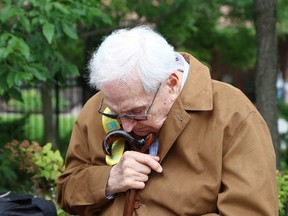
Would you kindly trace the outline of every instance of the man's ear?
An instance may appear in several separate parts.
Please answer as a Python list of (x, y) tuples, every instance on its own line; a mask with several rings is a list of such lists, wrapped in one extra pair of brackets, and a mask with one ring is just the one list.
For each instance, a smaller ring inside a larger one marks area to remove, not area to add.
[(166, 82), (166, 83), (171, 89), (178, 88), (178, 87), (180, 84), (180, 79), (177, 73), (174, 72), (170, 74)]

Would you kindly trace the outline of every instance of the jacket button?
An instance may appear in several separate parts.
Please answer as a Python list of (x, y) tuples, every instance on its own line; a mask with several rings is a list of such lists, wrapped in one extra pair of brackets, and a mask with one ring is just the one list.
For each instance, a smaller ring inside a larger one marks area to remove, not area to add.
[(141, 203), (138, 201), (137, 200), (134, 204), (134, 208), (137, 209), (141, 206)]

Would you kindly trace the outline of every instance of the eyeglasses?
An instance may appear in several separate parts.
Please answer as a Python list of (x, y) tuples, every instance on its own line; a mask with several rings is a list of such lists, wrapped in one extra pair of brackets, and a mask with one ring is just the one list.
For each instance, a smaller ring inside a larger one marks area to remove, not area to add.
[(109, 118), (114, 119), (120, 120), (121, 119), (126, 118), (131, 120), (140, 121), (144, 121), (148, 119), (148, 117), (149, 113), (157, 95), (161, 85), (161, 83), (158, 87), (156, 92), (149, 107), (148, 108), (145, 114), (139, 115), (131, 115), (123, 114), (125, 115), (120, 115), (105, 113), (101, 111), (104, 99), (103, 97), (101, 100), (98, 109), (98, 113), (103, 115)]

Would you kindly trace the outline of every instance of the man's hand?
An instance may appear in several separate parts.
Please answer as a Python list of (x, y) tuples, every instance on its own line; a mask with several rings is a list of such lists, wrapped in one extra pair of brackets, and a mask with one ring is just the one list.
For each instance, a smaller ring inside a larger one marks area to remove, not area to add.
[(130, 189), (142, 189), (145, 187), (145, 183), (148, 179), (148, 176), (151, 172), (153, 170), (159, 173), (161, 173), (163, 170), (159, 162), (159, 157), (133, 151), (125, 151), (121, 159), (117, 164), (112, 167), (106, 188), (106, 194), (115, 194), (120, 192), (124, 192)]

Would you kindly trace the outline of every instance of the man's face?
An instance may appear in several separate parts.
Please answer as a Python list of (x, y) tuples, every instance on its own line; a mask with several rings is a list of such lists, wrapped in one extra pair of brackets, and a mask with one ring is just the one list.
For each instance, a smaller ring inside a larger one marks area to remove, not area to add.
[[(135, 81), (130, 83), (129, 85), (125, 84), (122, 82), (114, 82), (103, 86), (101, 90), (106, 104), (109, 107), (113, 114), (116, 114), (121, 116), (126, 115), (141, 115), (146, 114), (150, 106), (150, 108), (147, 120), (143, 121), (138, 121), (131, 119), (127, 118), (123, 118), (119, 120), (122, 125), (123, 130), (127, 132), (133, 132), (139, 136), (145, 136), (151, 132), (158, 132), (162, 126), (172, 105), (171, 103), (167, 103), (167, 98), (164, 97), (169, 96), (163, 87), (164, 85), (161, 86), (157, 94), (155, 93), (149, 94), (145, 93), (143, 88), (139, 81)], [(153, 102), (154, 96), (155, 100)]]

